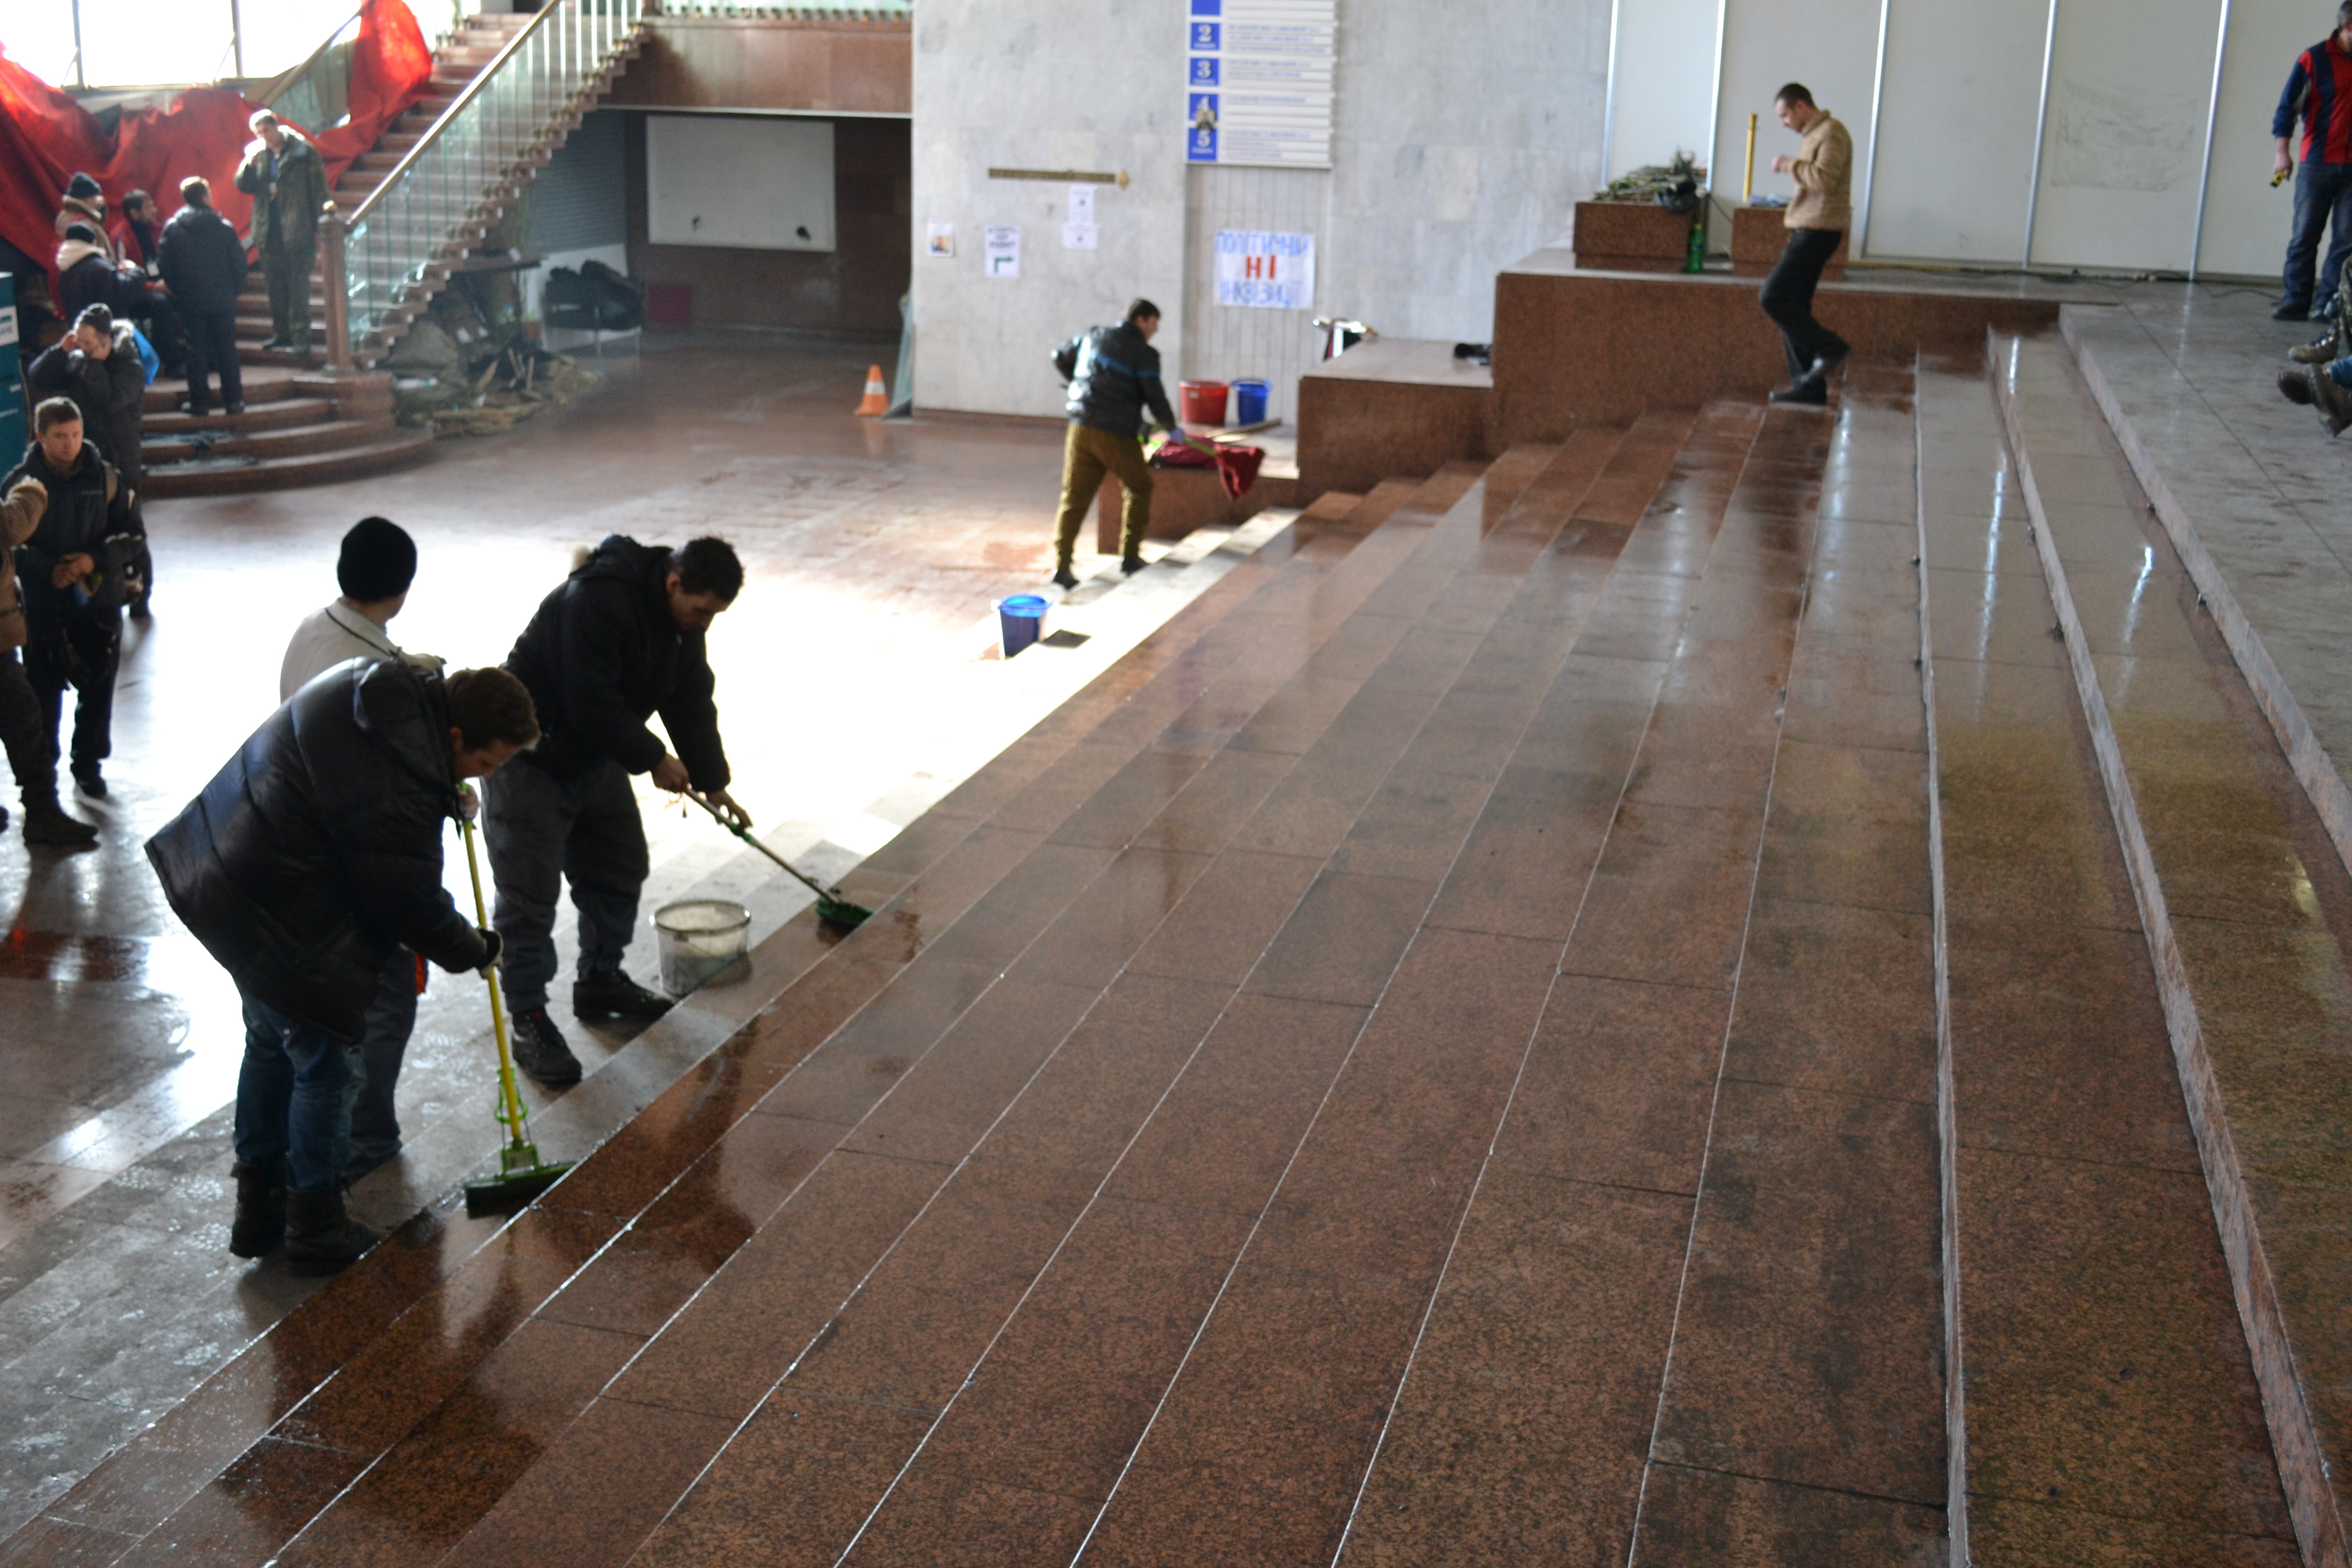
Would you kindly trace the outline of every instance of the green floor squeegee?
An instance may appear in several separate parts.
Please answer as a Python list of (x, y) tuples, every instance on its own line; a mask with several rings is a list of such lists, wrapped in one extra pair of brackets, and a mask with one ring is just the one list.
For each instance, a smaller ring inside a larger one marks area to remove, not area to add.
[(853, 930), (871, 917), (873, 911), (848, 900), (838, 887), (822, 884), (796, 868), (751, 834), (746, 826), (721, 811), (698, 791), (686, 790), (686, 796), (708, 813), (716, 821), (816, 894), (816, 913), (821, 921), (845, 931)]
[[(518, 1090), (508, 1024), (497, 967), (494, 963), (482, 971), (488, 984), (499, 1061), (499, 1103), (493, 1116), (508, 1133), (499, 1153), (499, 1173), (465, 1184), (467, 1214), (474, 1217), (520, 1209), (551, 1186), (572, 1168), (569, 1163), (545, 1163), (528, 1134), (526, 1110)], [(488, 928), (489, 919), (483, 894), (472, 822), (460, 818), (459, 826), (466, 847), (479, 927)]]

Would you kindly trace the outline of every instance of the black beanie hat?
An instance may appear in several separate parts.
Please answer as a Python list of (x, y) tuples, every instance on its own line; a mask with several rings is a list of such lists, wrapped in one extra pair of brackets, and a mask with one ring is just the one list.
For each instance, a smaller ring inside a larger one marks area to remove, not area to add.
[(392, 598), (409, 590), (417, 566), (417, 552), (412, 538), (396, 524), (381, 517), (370, 516), (362, 520), (348, 531), (341, 542), (337, 574), (341, 593), (354, 601), (368, 603)]
[(85, 199), (100, 197), (101, 189), (98, 182), (87, 173), (76, 172), (70, 178), (66, 193), (68, 196)]

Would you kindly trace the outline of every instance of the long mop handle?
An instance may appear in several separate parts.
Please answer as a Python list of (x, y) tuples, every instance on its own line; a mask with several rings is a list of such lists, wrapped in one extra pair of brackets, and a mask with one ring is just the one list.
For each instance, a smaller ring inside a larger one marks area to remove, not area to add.
[(724, 827), (765, 856), (796, 879), (822, 897), (835, 900), (842, 897), (838, 889), (824, 886), (796, 868), (760, 840), (740, 824), (730, 818), (698, 791), (683, 792)]
[[(501, 1106), (498, 1119), (509, 1128), (513, 1142), (525, 1142), (526, 1114), (517, 1086), (497, 964), (493, 963), (482, 970), (488, 987), (499, 1059)], [(458, 823), (465, 845), (478, 926), (488, 930), (489, 922), (475, 844), (475, 831), (472, 822), (461, 816)]]

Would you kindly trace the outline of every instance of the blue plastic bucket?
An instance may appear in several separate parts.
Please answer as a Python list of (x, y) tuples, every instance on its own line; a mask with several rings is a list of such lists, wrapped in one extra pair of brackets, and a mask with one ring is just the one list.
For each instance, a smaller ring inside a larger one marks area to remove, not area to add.
[(1246, 426), (1265, 422), (1271, 386), (1265, 380), (1255, 378), (1242, 378), (1230, 383), (1234, 399), (1235, 425)]
[(1047, 601), (1039, 595), (1018, 595), (998, 601), (1003, 652), (1006, 658), (1013, 657), (1038, 641), (1042, 619), (1047, 608)]

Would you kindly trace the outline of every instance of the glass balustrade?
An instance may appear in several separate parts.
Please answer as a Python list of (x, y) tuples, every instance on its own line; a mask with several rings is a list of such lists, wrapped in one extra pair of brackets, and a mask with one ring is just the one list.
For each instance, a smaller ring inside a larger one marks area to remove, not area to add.
[(341, 217), (345, 336), (352, 353), (371, 358), (396, 318), (478, 235), (486, 206), (510, 197), (530, 179), (562, 119), (587, 110), (597, 76), (614, 63), (643, 21), (647, 0), (551, 0), (447, 109), (376, 189)]

